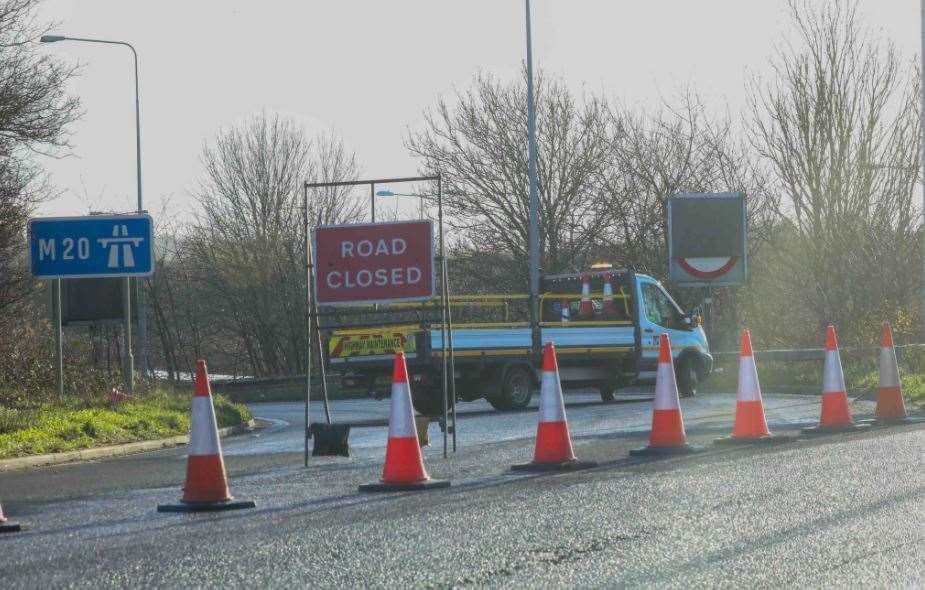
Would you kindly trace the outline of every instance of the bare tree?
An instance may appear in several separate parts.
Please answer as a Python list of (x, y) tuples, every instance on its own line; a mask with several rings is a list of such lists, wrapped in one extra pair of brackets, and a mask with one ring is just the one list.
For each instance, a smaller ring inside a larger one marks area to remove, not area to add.
[(75, 74), (73, 68), (37, 50), (34, 42), (45, 29), (36, 16), (37, 0), (5, 0), (0, 3), (0, 332), (11, 329), (9, 324), (18, 320), (18, 311), (13, 310), (26, 300), (33, 284), (25, 267), (25, 224), (35, 204), (50, 193), (50, 189), (32, 157), (33, 152), (53, 153), (66, 145), (66, 126), (79, 115), (77, 99), (66, 94), (66, 82)]
[[(508, 286), (523, 287), (527, 282), (526, 262), (528, 215), (526, 77), (516, 83), (505, 83), (486, 73), (479, 73), (468, 91), (457, 93), (452, 102), (441, 98), (433, 109), (426, 110), (424, 130), (409, 133), (405, 144), (412, 154), (420, 158), (425, 172), (441, 172), (449, 225), (457, 232), (453, 250), (456, 265), (464, 268), (460, 274), (468, 277), (481, 276), (497, 288), (494, 278), (500, 273)], [(538, 182), (541, 205), (540, 224), (541, 266), (548, 271), (570, 269), (577, 264), (606, 223), (607, 217), (604, 201), (594, 181), (607, 164), (609, 136), (606, 100), (599, 96), (574, 97), (562, 81), (540, 74), (536, 82), (538, 165)], [(485, 267), (485, 254), (491, 254), (494, 268)]]
[[(307, 180), (348, 180), (357, 176), (357, 161), (331, 133), (310, 140), (295, 122), (264, 113), (235, 128), (221, 132), (214, 142), (203, 149), (205, 175), (196, 196), (202, 210), (195, 223), (180, 241), (179, 256), (184, 275), (197, 284), (196, 296), (209, 302), (215, 323), (223, 327), (225, 354), (230, 355), (240, 346), (254, 375), (292, 374), (304, 370), (305, 330), (300, 320), (305, 314), (304, 257), (302, 219), (302, 183)], [(309, 216), (313, 224), (343, 223), (357, 218), (361, 206), (347, 189), (316, 190), (309, 202)]]
[(754, 146), (770, 165), (784, 197), (783, 210), (792, 226), (778, 252), (782, 283), (791, 299), (812, 310), (816, 330), (829, 321), (853, 328), (851, 336), (861, 338), (886, 315), (895, 315), (897, 309), (910, 309), (912, 297), (921, 281), (917, 233), (921, 230), (913, 201), (917, 181), (921, 116), (917, 102), (918, 82), (913, 65), (904, 66), (896, 48), (888, 41), (875, 38), (858, 24), (856, 4), (832, 3), (815, 10), (796, 0), (790, 2), (790, 14), (800, 34), (800, 44), (786, 44), (772, 61), (774, 80), (764, 83), (757, 81), (751, 87), (752, 107), (751, 127)]

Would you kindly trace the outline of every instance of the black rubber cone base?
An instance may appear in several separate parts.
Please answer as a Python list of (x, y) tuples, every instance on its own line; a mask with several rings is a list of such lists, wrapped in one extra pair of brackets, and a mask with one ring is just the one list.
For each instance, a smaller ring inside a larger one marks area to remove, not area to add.
[(774, 434), (760, 437), (738, 437), (730, 436), (718, 438), (713, 441), (713, 445), (724, 446), (770, 445), (794, 441), (796, 437), (783, 435), (772, 435)]
[(881, 428), (911, 424), (925, 423), (925, 417), (908, 416), (904, 418), (876, 419), (863, 420), (859, 422), (862, 424), (869, 425), (876, 428)]
[(511, 471), (528, 472), (552, 472), (571, 471), (597, 467), (598, 462), (573, 460), (559, 463), (541, 463), (533, 462), (521, 464), (516, 464), (511, 466)]
[(253, 501), (245, 500), (232, 500), (225, 502), (182, 502), (178, 504), (157, 505), (157, 512), (181, 513), (200, 512), (211, 512), (242, 509), (255, 508), (257, 504)]
[(10, 521), (5, 521), (0, 524), (0, 533), (6, 533), (19, 532), (22, 530), (22, 526), (19, 523)]
[(644, 457), (663, 457), (687, 455), (705, 451), (704, 447), (686, 444), (679, 446), (649, 446), (637, 449), (633, 449), (629, 451), (629, 456)]
[(866, 430), (870, 428), (870, 424), (857, 423), (847, 424), (848, 425), (830, 426), (825, 427), (821, 426), (810, 427), (802, 429), (801, 432), (803, 435), (814, 436), (822, 436), (832, 434), (846, 433)]
[(429, 479), (420, 482), (404, 483), (392, 483), (380, 482), (358, 485), (359, 492), (389, 492), (418, 491), (451, 487), (451, 480), (443, 480)]

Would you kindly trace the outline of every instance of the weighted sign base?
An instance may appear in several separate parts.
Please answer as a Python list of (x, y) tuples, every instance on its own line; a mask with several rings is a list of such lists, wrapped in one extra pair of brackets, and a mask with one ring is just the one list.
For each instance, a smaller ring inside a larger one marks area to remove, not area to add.
[(157, 512), (168, 513), (175, 513), (182, 512), (186, 513), (193, 512), (211, 512), (255, 508), (257, 504), (253, 501), (232, 501), (225, 502), (192, 502), (176, 504), (158, 505)]
[(22, 530), (22, 526), (17, 522), (9, 521), (5, 521), (0, 524), (0, 533), (7, 533), (18, 532)]
[(451, 484), (450, 480), (441, 480), (429, 479), (420, 482), (404, 483), (392, 483), (380, 482), (360, 485), (358, 488), (360, 492), (390, 492), (413, 491), (418, 491), (443, 488), (448, 488)]
[(904, 418), (882, 419), (871, 419), (859, 421), (859, 424), (868, 425), (875, 428), (881, 428), (911, 424), (925, 423), (925, 417), (908, 416)]
[(686, 455), (698, 453), (705, 451), (704, 447), (686, 444), (679, 446), (649, 446), (630, 450), (628, 455), (636, 457), (662, 457)]
[(590, 461), (583, 461), (575, 460), (571, 461), (558, 463), (535, 463), (535, 462), (520, 464), (511, 465), (511, 471), (524, 472), (552, 472), (571, 471), (597, 467), (599, 463)]

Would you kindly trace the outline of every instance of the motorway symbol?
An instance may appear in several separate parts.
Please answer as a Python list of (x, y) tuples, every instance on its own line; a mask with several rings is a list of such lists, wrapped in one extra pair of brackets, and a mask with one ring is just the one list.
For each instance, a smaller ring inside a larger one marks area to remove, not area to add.
[(147, 276), (153, 272), (153, 223), (149, 215), (111, 215), (107, 216), (97, 216), (54, 218), (33, 218), (29, 223), (31, 266), (33, 275), (43, 279), (62, 278)]

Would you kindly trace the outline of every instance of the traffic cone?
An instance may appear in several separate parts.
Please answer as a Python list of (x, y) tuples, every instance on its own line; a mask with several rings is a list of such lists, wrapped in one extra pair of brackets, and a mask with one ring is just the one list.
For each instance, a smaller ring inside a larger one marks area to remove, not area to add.
[(157, 512), (191, 512), (229, 510), (255, 507), (254, 501), (234, 501), (229, 491), (226, 473), (217, 426), (206, 364), (203, 359), (197, 361), (192, 408), (191, 429), (184, 494), (180, 504), (158, 505)]
[(602, 305), (604, 314), (613, 314), (616, 310), (612, 283), (613, 275), (609, 273), (604, 276), (603, 289), (603, 300)]
[(582, 294), (579, 311), (579, 316), (587, 318), (589, 317), (593, 317), (594, 310), (590, 295), (590, 274), (584, 273), (581, 278), (582, 282)]
[(511, 469), (521, 471), (542, 471), (569, 470), (593, 467), (597, 463), (578, 461), (574, 454), (567, 422), (555, 351), (553, 343), (548, 341), (544, 346), (543, 371), (534, 457), (531, 463), (513, 465)]
[(751, 344), (750, 335), (748, 329), (743, 329), (741, 336), (740, 360), (738, 378), (736, 411), (732, 435), (718, 439), (714, 443), (722, 444), (726, 443), (781, 442), (790, 438), (771, 435), (767, 425), (761, 391)]
[(415, 421), (404, 353), (400, 351), (395, 354), (387, 447), (381, 482), (360, 485), (358, 490), (367, 492), (420, 490), (431, 488), (441, 488), (450, 486), (450, 480), (435, 480), (430, 478), (425, 469)]
[(889, 322), (883, 321), (880, 355), (879, 359), (880, 373), (875, 416), (875, 425), (885, 425), (920, 422), (921, 419), (909, 417), (906, 410), (902, 393), (898, 365)]
[(671, 352), (670, 340), (668, 334), (662, 333), (660, 337), (660, 345), (656, 381), (652, 425), (648, 447), (630, 450), (630, 455), (636, 456), (687, 454), (704, 450), (700, 447), (691, 446), (687, 443)]
[(1, 505), (0, 508), (0, 533), (17, 532), (23, 530), (20, 524), (16, 522), (10, 521), (6, 518), (4, 514)]
[(824, 364), (822, 401), (820, 422), (817, 426), (803, 429), (803, 434), (822, 434), (858, 430), (869, 426), (864, 424), (858, 424), (853, 421), (849, 408), (843, 372), (838, 349), (836, 331), (833, 325), (828, 325), (826, 332), (826, 348)]

